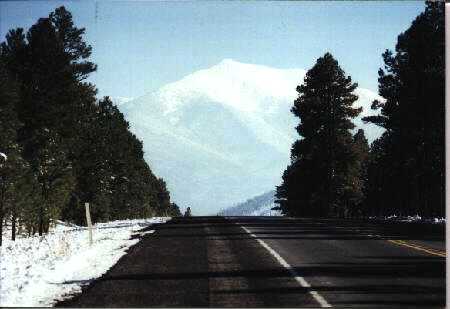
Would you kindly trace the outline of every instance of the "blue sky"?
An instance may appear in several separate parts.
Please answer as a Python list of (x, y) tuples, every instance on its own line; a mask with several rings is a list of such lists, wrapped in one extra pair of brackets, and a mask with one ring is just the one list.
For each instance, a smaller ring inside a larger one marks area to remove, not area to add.
[(2, 40), (8, 29), (21, 26), (27, 28), (39, 18), (45, 16), (56, 7), (64, 5), (73, 13), (75, 22), (78, 26), (86, 27), (86, 39), (94, 49), (92, 60), (98, 64), (98, 71), (90, 79), (99, 87), (99, 95), (135, 97), (154, 90), (167, 83), (175, 81), (194, 71), (212, 66), (227, 57), (241, 62), (260, 64), (281, 68), (310, 68), (318, 57), (329, 51), (336, 57), (343, 68), (362, 87), (377, 91), (377, 70), (382, 64), (381, 54), (386, 48), (393, 49), (398, 34), (408, 28), (412, 21), (424, 8), (424, 3), (419, 1), (328, 2), (202, 1), (198, 2), (176, 1), (100, 1), (18, 1), (0, 2), (0, 33)]

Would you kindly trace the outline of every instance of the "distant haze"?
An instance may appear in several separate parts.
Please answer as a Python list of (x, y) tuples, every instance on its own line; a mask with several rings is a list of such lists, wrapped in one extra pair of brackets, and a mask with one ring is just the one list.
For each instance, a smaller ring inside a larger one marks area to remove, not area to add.
[[(173, 83), (165, 85), (157, 91), (131, 101), (120, 99), (119, 107), (130, 123), (132, 131), (144, 142), (145, 158), (155, 173), (166, 180), (173, 200), (183, 209), (190, 206), (195, 214), (213, 214), (222, 209), (274, 189), (280, 182), (282, 173), (289, 162), (290, 148), (294, 140), (298, 138), (295, 127), (299, 122), (290, 111), (297, 94), (295, 89), (303, 80), (306, 71), (300, 68), (280, 69), (259, 65), (241, 63), (227, 58), (213, 67), (195, 72)], [(367, 89), (358, 88), (355, 93), (360, 97), (356, 104), (365, 110), (355, 122), (356, 126), (364, 129), (370, 142), (383, 132), (375, 126), (362, 124), (360, 117), (374, 113), (370, 108), (371, 102), (376, 98), (381, 99), (378, 95)]]
[(280, 216), (282, 211), (271, 209), (276, 206), (275, 201), (275, 190), (273, 190), (268, 192), (252, 198), (246, 201), (233, 206), (229, 208), (223, 210), (218, 213), (218, 215), (223, 216)]

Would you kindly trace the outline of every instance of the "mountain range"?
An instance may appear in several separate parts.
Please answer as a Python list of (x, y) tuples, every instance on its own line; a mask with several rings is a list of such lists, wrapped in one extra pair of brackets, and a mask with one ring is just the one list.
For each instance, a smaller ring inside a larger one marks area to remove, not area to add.
[(279, 210), (274, 210), (271, 208), (278, 206), (274, 201), (275, 199), (275, 189), (265, 193), (247, 200), (247, 201), (238, 204), (218, 212), (218, 215), (223, 216), (280, 216), (281, 214)]
[[(297, 95), (296, 88), (303, 80), (306, 71), (298, 68), (290, 69), (281, 69), (260, 65), (241, 63), (228, 58), (216, 65), (190, 74), (178, 81), (165, 85), (156, 91), (132, 100), (121, 99), (118, 106), (130, 123), (131, 131), (144, 142), (145, 158), (154, 172), (166, 180), (173, 200), (183, 209), (190, 206), (194, 214), (214, 214), (225, 208), (274, 189), (280, 182), (282, 173), (289, 162), (290, 148), (293, 142), (298, 136), (294, 128), (298, 122), (290, 110)], [(359, 129), (363, 127), (370, 142), (383, 132), (375, 126), (362, 123), (361, 117), (375, 113), (369, 108), (373, 99), (382, 99), (376, 94), (368, 89), (358, 88), (355, 91), (359, 98), (355, 105), (363, 107), (363, 112), (354, 122)]]

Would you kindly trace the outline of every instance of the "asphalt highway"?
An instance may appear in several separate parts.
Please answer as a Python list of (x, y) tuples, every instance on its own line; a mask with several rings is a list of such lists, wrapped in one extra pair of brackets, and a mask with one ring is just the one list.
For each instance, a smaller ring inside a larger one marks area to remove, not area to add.
[(68, 300), (58, 303), (57, 306), (83, 307), (291, 307), (312, 308), (329, 307), (414, 308), (445, 307), (445, 235), (443, 226), (400, 223), (370, 222), (358, 220), (302, 219), (274, 217), (193, 217), (189, 218), (176, 218), (164, 224), (151, 226), (145, 230), (155, 229), (155, 233), (144, 235), (139, 243), (132, 247), (124, 257), (103, 276), (83, 288), (83, 292)]

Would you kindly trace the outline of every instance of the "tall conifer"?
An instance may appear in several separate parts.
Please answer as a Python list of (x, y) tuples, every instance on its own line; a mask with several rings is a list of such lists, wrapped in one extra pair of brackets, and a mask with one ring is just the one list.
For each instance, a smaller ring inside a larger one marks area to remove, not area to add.
[(291, 111), (301, 120), (296, 130), (302, 138), (293, 144), (291, 152), (291, 164), (283, 175), (283, 183), (277, 190), (277, 196), (280, 200), (282, 210), (292, 215), (321, 216), (344, 216), (345, 212), (344, 206), (348, 204), (353, 188), (346, 185), (351, 167), (355, 164), (356, 158), (354, 154), (352, 135), (350, 131), (355, 127), (351, 120), (361, 112), (361, 108), (354, 108), (353, 104), (358, 98), (353, 92), (357, 86), (344, 72), (330, 53), (326, 53), (323, 57), (319, 58), (314, 66), (307, 72), (303, 84), (297, 87), (298, 96)]
[[(380, 116), (367, 117), (363, 119), (387, 129), (381, 141), (373, 151), (378, 160), (382, 159), (392, 167), (383, 175), (379, 174), (382, 169), (372, 169), (373, 173), (369, 176), (380, 181), (381, 192), (371, 191), (368, 199), (375, 199), (379, 193), (384, 197), (383, 203), (388, 206), (390, 214), (414, 215), (418, 213), (427, 216), (444, 216), (445, 200), (445, 136), (444, 117), (445, 113), (444, 94), (445, 73), (444, 56), (445, 44), (444, 37), (445, 23), (443, 1), (427, 2), (425, 11), (414, 20), (410, 28), (398, 36), (395, 52), (388, 50), (383, 54), (384, 68), (379, 70), (379, 93), (386, 101), (373, 101), (372, 108), (381, 110)], [(396, 184), (394, 192), (382, 184), (393, 180)]]

